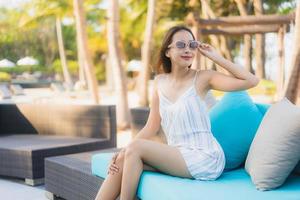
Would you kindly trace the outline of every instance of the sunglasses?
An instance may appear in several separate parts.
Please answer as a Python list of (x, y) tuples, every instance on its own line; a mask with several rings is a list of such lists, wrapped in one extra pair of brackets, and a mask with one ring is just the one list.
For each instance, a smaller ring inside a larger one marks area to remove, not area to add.
[[(175, 45), (178, 49), (185, 49), (187, 45), (188, 46), (189, 46), (190, 49), (193, 50), (197, 49), (199, 45), (199, 43), (197, 41), (193, 40), (192, 40), (187, 43), (183, 41), (177, 41), (176, 40)], [(175, 44), (174, 43), (172, 43), (167, 47), (171, 47)]]

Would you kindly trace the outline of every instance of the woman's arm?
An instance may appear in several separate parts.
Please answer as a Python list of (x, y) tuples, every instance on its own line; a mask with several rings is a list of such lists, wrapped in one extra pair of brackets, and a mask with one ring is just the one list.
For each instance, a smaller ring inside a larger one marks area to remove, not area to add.
[(234, 77), (229, 76), (219, 72), (212, 70), (208, 70), (209, 80), (210, 89), (212, 89), (224, 91), (228, 91), (243, 90), (248, 89), (254, 87), (259, 83), (259, 79), (254, 75), (246, 70), (241, 66), (226, 59), (222, 56), (211, 46), (207, 44), (201, 44), (198, 48), (201, 54), (207, 57), (217, 64), (229, 71)]
[(157, 92), (157, 79), (159, 75), (155, 77), (154, 81), (154, 85), (152, 94), (152, 100), (150, 104), (150, 111), (146, 125), (143, 127), (133, 139), (149, 139), (157, 134), (160, 128), (160, 124), (161, 120), (159, 113), (159, 98)]

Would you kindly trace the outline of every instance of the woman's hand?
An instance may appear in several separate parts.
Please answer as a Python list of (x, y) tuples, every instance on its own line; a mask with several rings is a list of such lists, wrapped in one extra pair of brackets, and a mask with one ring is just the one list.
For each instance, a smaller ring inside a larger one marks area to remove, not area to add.
[(108, 174), (110, 174), (114, 175), (114, 173), (118, 173), (119, 169), (119, 166), (115, 165), (117, 164), (115, 163), (117, 158), (120, 153), (125, 151), (125, 148), (124, 148), (122, 149), (121, 150), (121, 151), (115, 153), (114, 156), (113, 156), (109, 166)]
[(220, 56), (222, 57), (211, 45), (204, 43), (200, 43), (199, 41), (199, 44), (198, 49), (201, 54), (207, 57), (212, 60), (215, 60), (220, 58)]

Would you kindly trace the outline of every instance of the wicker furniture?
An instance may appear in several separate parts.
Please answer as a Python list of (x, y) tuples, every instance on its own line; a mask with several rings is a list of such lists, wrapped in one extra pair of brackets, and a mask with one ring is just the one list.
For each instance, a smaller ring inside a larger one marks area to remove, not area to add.
[(45, 104), (0, 104), (0, 175), (13, 177), (24, 178), (26, 183), (30, 185), (36, 185), (44, 183), (44, 158), (48, 157), (90, 151), (114, 147), (116, 147), (116, 121), (115, 106), (109, 105), (67, 105)]
[(75, 200), (94, 200), (99, 189), (104, 180), (96, 176), (92, 175), (91, 166), (91, 159), (92, 155), (102, 152), (115, 152), (121, 150), (116, 148), (110, 148), (104, 150), (94, 151), (67, 155), (54, 157), (50, 157), (45, 159), (45, 182), (46, 196), (50, 199), (54, 200), (64, 198), (62, 199)]

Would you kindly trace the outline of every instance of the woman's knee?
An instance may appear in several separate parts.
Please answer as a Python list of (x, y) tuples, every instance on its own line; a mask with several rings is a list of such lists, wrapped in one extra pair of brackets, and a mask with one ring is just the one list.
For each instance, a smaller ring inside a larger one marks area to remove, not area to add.
[(125, 157), (126, 157), (139, 154), (140, 152), (141, 147), (143, 144), (143, 140), (141, 139), (136, 139), (132, 141), (127, 145), (125, 153)]
[(125, 156), (125, 151), (121, 151), (118, 155), (115, 162), (118, 166), (122, 166), (124, 162)]

